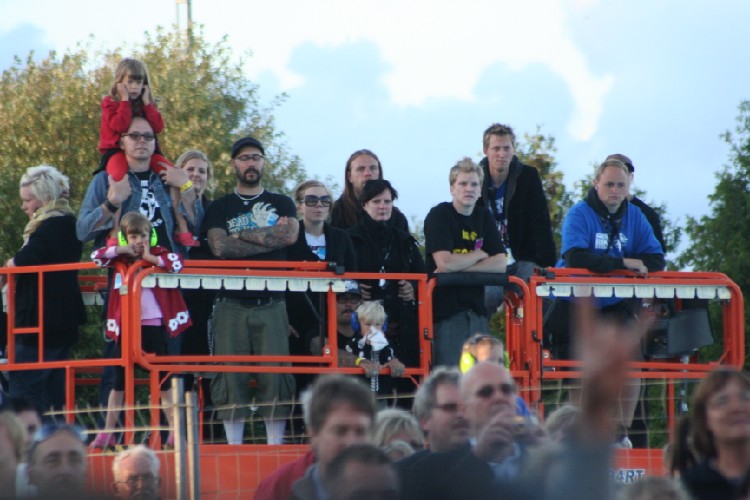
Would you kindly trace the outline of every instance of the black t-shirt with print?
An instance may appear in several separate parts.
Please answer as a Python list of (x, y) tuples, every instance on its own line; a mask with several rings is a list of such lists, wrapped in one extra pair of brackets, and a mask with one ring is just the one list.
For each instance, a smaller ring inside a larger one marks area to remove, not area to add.
[[(482, 207), (476, 206), (469, 217), (458, 213), (450, 202), (444, 202), (432, 208), (425, 219), (424, 226), (427, 273), (434, 274), (436, 267), (432, 254), (438, 251), (448, 251), (452, 253), (466, 253), (479, 249), (491, 256), (505, 252), (497, 227), (490, 212)], [(484, 286), (468, 286), (466, 287), (436, 287), (433, 296), (433, 321), (442, 321), (462, 311), (472, 310), (481, 315), (486, 315), (484, 304)]]

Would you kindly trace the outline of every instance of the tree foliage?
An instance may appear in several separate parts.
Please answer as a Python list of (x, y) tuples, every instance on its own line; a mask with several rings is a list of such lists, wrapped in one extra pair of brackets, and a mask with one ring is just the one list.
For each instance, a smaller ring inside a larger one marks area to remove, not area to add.
[(42, 164), (54, 165), (71, 178), (71, 203), (76, 211), (100, 158), (97, 147), (100, 121), (100, 101), (109, 92), (117, 62), (124, 57), (134, 57), (146, 62), (166, 126), (159, 138), (162, 151), (173, 160), (187, 149), (202, 149), (212, 159), (217, 177), (217, 194), (228, 192), (235, 183), (228, 161), (231, 143), (240, 136), (251, 133), (265, 143), (268, 162), (263, 184), (271, 190), (287, 193), (306, 176), (298, 158), (288, 152), (274, 121), (273, 111), (283, 100), (283, 95), (263, 106), (258, 96), (258, 87), (244, 75), (243, 61), (235, 62), (225, 39), (215, 44), (206, 43), (200, 28), (193, 32), (190, 43), (181, 33), (160, 28), (153, 35), (145, 32), (142, 44), (131, 48), (119, 48), (104, 52), (92, 49), (95, 44), (93, 38), (62, 55), (52, 52), (40, 60), (32, 52), (24, 59), (17, 57), (11, 67), (3, 72), (0, 82), (0, 117), (0, 165), (5, 173), (0, 180), (0, 222), (5, 229), (4, 237), (0, 242), (1, 255), (11, 255), (20, 247), (22, 231), (27, 219), (20, 209), (18, 182), (26, 167)]
[(689, 266), (698, 271), (711, 271), (725, 273), (740, 286), (745, 297), (750, 295), (750, 247), (747, 242), (750, 232), (750, 101), (744, 101), (740, 104), (734, 132), (727, 131), (721, 136), (730, 147), (729, 164), (724, 166), (716, 175), (718, 181), (713, 192), (709, 197), (710, 213), (699, 218), (688, 217), (685, 230), (690, 240), (690, 245), (686, 251), (681, 254), (679, 262), (684, 266)]

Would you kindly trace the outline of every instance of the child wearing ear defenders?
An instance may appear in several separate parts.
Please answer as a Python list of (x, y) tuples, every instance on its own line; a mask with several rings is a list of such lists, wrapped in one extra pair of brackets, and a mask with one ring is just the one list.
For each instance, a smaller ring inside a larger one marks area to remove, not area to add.
[[(117, 245), (97, 249), (91, 255), (92, 261), (100, 267), (111, 267), (117, 261), (129, 265), (140, 259), (171, 272), (177, 273), (183, 268), (183, 262), (181, 256), (157, 245), (156, 234), (147, 218), (138, 212), (129, 212), (121, 218)], [(141, 345), (144, 352), (159, 354), (167, 354), (168, 336), (177, 337), (192, 324), (187, 308), (178, 289), (152, 288), (143, 287), (141, 295), (141, 322), (142, 326)], [(90, 447), (94, 448), (114, 447), (116, 441), (113, 433), (124, 399), (124, 368), (115, 366), (115, 380), (114, 387), (109, 396), (104, 430), (97, 435)], [(118, 272), (114, 277), (110, 291), (107, 312), (106, 335), (117, 343), (115, 358), (121, 355), (120, 335), (121, 315), (121, 305), (119, 288), (122, 284), (122, 277)], [(161, 389), (161, 401), (166, 404), (170, 403), (169, 380), (164, 380)], [(164, 412), (171, 427), (172, 419), (171, 412)], [(173, 443), (174, 435), (170, 432), (168, 445)]]
[[(352, 323), (354, 327), (355, 334), (344, 348), (357, 356), (356, 365), (362, 367), (370, 381), (372, 391), (379, 395), (388, 396), (392, 395), (392, 377), (402, 377), (406, 366), (399, 361), (393, 348), (388, 342), (385, 336), (383, 327), (386, 320), (386, 315), (383, 307), (378, 301), (368, 301), (362, 303), (352, 316)], [(389, 367), (391, 371), (391, 376), (379, 376), (380, 370), (385, 367)]]

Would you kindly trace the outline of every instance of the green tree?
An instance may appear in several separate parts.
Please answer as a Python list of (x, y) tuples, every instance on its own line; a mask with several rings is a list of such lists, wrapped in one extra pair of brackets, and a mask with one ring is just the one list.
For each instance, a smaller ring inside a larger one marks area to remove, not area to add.
[(166, 126), (159, 138), (161, 147), (168, 157), (174, 159), (187, 149), (203, 149), (214, 162), (219, 194), (227, 193), (235, 183), (228, 161), (230, 144), (239, 136), (251, 133), (267, 145), (268, 166), (263, 181), (269, 189), (289, 194), (294, 186), (307, 177), (299, 158), (289, 152), (274, 121), (273, 110), (283, 102), (283, 94), (264, 106), (260, 101), (257, 86), (244, 75), (243, 61), (236, 62), (225, 40), (212, 45), (205, 41), (200, 28), (193, 32), (190, 45), (181, 33), (160, 28), (153, 34), (145, 33), (143, 43), (130, 49), (120, 48), (105, 52), (93, 50), (93, 38), (60, 56), (55, 51), (40, 59), (32, 53), (24, 59), (17, 57), (11, 67), (3, 72), (0, 85), (0, 161), (4, 174), (0, 180), (0, 222), (6, 230), (0, 244), (1, 255), (10, 256), (19, 248), (26, 217), (20, 210), (18, 180), (28, 165), (53, 164), (71, 178), (71, 203), (77, 209), (100, 158), (97, 148), (100, 119), (100, 101), (112, 85), (114, 68), (121, 58), (127, 56), (141, 59), (148, 65), (152, 82)]
[[(745, 100), (739, 106), (739, 111), (734, 132), (728, 131), (721, 135), (730, 148), (729, 161), (716, 175), (718, 181), (713, 192), (709, 197), (710, 213), (699, 218), (688, 217), (685, 230), (691, 245), (680, 255), (679, 262), (681, 266), (690, 267), (697, 271), (708, 271), (725, 273), (740, 287), (745, 297), (750, 295), (750, 248), (747, 243), (750, 233), (750, 101)], [(747, 320), (748, 308), (746, 303), (746, 330), (749, 325)]]

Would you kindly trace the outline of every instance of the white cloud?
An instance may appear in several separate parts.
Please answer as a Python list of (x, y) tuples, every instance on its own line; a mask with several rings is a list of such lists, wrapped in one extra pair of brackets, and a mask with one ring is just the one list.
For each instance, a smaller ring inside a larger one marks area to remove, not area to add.
[[(225, 9), (204, 6), (212, 12), (202, 12), (199, 4), (194, 8), (200, 20), (208, 25), (210, 31), (228, 31), (232, 44), (253, 48), (252, 72), (272, 71), (287, 90), (304, 83), (303, 78), (289, 70), (287, 64), (294, 49), (305, 43), (332, 46), (363, 40), (372, 42), (379, 48), (386, 64), (392, 69), (383, 78), (394, 102), (403, 106), (419, 106), (429, 99), (450, 98), (468, 101), (474, 100), (473, 90), (484, 71), (500, 62), (517, 71), (531, 64), (541, 64), (560, 77), (571, 94), (575, 106), (567, 130), (575, 139), (588, 140), (595, 134), (603, 108), (603, 100), (615, 81), (611, 75), (598, 76), (588, 67), (585, 55), (574, 42), (566, 27), (567, 8), (561, 0), (543, 0), (519, 2), (503, 2), (486, 0), (465, 2), (460, 7), (454, 2), (429, 0), (343, 1), (336, 0), (309, 2), (288, 0), (247, 7), (248, 15), (227, 16)], [(221, 16), (221, 23), (208, 20), (212, 15)], [(586, 7), (579, 4), (569, 7), (578, 10)]]
[[(226, 0), (193, 0), (194, 21), (205, 25), (207, 34), (215, 41), (226, 34), (238, 54), (251, 50), (254, 56), (248, 62), (248, 70), (253, 77), (268, 70), (278, 77), (283, 89), (290, 90), (304, 84), (304, 79), (288, 67), (293, 50), (309, 42), (325, 47), (365, 40), (376, 44), (390, 70), (383, 78), (394, 102), (403, 106), (420, 106), (430, 99), (449, 98), (474, 101), (473, 91), (482, 74), (494, 65), (503, 64), (518, 71), (531, 64), (542, 64), (563, 80), (574, 102), (574, 111), (568, 122), (568, 131), (575, 139), (588, 140), (596, 131), (603, 108), (604, 99), (614, 82), (611, 75), (597, 75), (589, 68), (585, 55), (573, 40), (566, 21), (569, 12), (585, 10), (591, 1), (573, 3), (562, 0), (529, 0), (518, 2), (491, 0), (471, 0), (460, 4), (445, 0), (318, 0), (314, 2), (295, 0), (255, 3)], [(92, 32), (99, 46), (114, 46), (136, 42), (145, 30), (153, 30), (156, 25), (168, 26), (175, 22), (177, 14), (175, 4), (169, 1), (131, 0), (126, 9), (92, 0), (32, 0), (23, 2), (2, 1), (3, 18), (0, 29), (8, 29), (21, 22), (32, 23), (47, 31), (49, 43), (59, 49), (71, 47)]]

